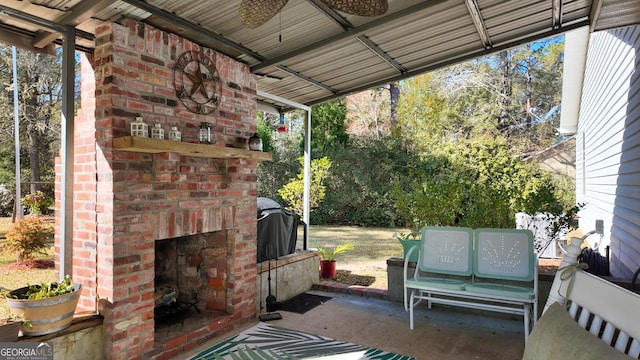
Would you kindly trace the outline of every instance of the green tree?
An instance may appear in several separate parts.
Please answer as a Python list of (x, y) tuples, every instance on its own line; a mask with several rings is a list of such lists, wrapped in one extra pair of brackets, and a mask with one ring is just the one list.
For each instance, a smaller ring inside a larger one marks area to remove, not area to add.
[(523, 211), (528, 213), (547, 212), (558, 214), (573, 207), (573, 203), (566, 202), (565, 198), (550, 175), (540, 170), (533, 164), (526, 163), (513, 155), (505, 140), (500, 138), (479, 138), (474, 140), (453, 142), (446, 144), (412, 168), (408, 177), (398, 177), (392, 192), (399, 213), (414, 230), (426, 225), (464, 226), (473, 227), (512, 227), (517, 212)]
[(433, 147), (437, 147), (439, 143), (450, 137), (455, 130), (450, 127), (444, 114), (446, 106), (446, 101), (441, 92), (440, 84), (434, 77), (433, 73), (420, 75), (406, 81), (402, 85), (402, 92), (398, 102), (397, 109), (398, 123), (395, 129), (396, 135), (400, 135), (410, 147), (421, 153), (429, 152)]
[(443, 156), (429, 156), (423, 160), (415, 163), (404, 172), (396, 174), (393, 187), (391, 191), (391, 195), (395, 201), (397, 211), (404, 221), (401, 225), (408, 225), (413, 231), (419, 231), (424, 225), (451, 225), (456, 223), (456, 216), (462, 204), (462, 198), (466, 191), (465, 186), (468, 182), (464, 181), (463, 168), (456, 167), (450, 160)]
[(272, 156), (272, 161), (267, 161), (259, 162), (257, 172), (258, 196), (272, 199), (280, 203), (284, 202), (277, 191), (295, 177), (299, 170), (300, 166), (298, 159), (302, 154), (300, 147), (301, 135), (293, 136), (277, 136), (280, 134), (275, 134), (270, 143)]
[(345, 123), (346, 111), (345, 98), (336, 100), (313, 106), (311, 109), (311, 131), (312, 135), (311, 142), (311, 150), (312, 158), (317, 158), (324, 155), (331, 148), (340, 144), (345, 144), (349, 138), (345, 130)]
[[(319, 224), (355, 224), (365, 226), (394, 226), (428, 221), (434, 224), (469, 224), (487, 226), (513, 226), (513, 214), (517, 211), (546, 211), (557, 212), (573, 203), (569, 182), (560, 185), (534, 165), (523, 164), (520, 159), (530, 151), (542, 149), (556, 141), (557, 113), (553, 112), (559, 101), (563, 43), (561, 37), (535, 43), (505, 52), (501, 68), (499, 55), (487, 56), (398, 82), (397, 125), (392, 127), (389, 110), (392, 100), (384, 88), (373, 89), (348, 100), (348, 117), (346, 129), (341, 114), (342, 110), (340, 102), (313, 107), (312, 150), (313, 157), (326, 156), (333, 162), (326, 179), (326, 195), (323, 202), (313, 212), (312, 222)], [(260, 162), (259, 193), (280, 197), (277, 193), (297, 172), (299, 166), (295, 159), (301, 155), (301, 148), (294, 149), (277, 139), (297, 135), (295, 131), (285, 134), (274, 134), (274, 162)], [(341, 137), (347, 131), (349, 138)], [(261, 171), (268, 168), (268, 175)]]
[[(380, 138), (389, 135), (391, 126), (397, 122), (397, 117), (390, 117), (389, 114), (395, 112), (395, 106), (391, 109), (391, 91), (383, 88), (377, 88), (351, 95), (347, 97), (347, 116), (346, 120), (347, 126), (347, 132), (355, 136), (363, 137)], [(393, 87), (395, 93), (398, 87)]]
[[(326, 186), (323, 184), (331, 166), (331, 161), (326, 157), (312, 160), (310, 166), (310, 208), (313, 209), (317, 208), (323, 200), (326, 194)], [(286, 208), (300, 216), (303, 216), (304, 184), (304, 169), (302, 168), (299, 174), (281, 189), (278, 191), (280, 196), (288, 205)], [(300, 165), (304, 166), (304, 158), (299, 158)]]
[(558, 108), (562, 77), (562, 53), (564, 45), (562, 36), (541, 41), (456, 65), (436, 72), (442, 93), (446, 96), (447, 117), (457, 119), (452, 125), (457, 125), (460, 133), (471, 136), (483, 135), (502, 136), (525, 152), (536, 151), (545, 148), (558, 140), (555, 130), (559, 124)]
[(534, 46), (530, 44), (521, 48), (514, 58), (524, 85), (522, 91), (518, 96), (520, 103), (520, 126), (511, 137), (521, 143), (526, 151), (536, 151), (548, 147), (557, 141), (556, 129), (559, 125), (559, 106), (561, 99), (561, 89), (564, 42), (559, 41), (551, 41), (542, 46)]
[[(18, 85), (18, 97), (21, 150), (21, 162), (29, 168), (23, 171), (24, 178), (29, 179), (31, 193), (41, 190), (53, 198), (54, 166), (54, 157), (59, 147), (60, 134), (61, 84), (61, 55), (53, 56), (17, 49)], [(5, 91), (0, 91), (0, 136), (3, 140), (0, 146), (0, 153), (13, 155), (14, 141), (13, 68), (11, 46), (0, 45), (0, 83)], [(13, 161), (0, 163), (0, 180), (14, 183), (15, 165)]]
[(256, 129), (257, 134), (261, 138), (263, 146), (263, 152), (273, 152), (272, 140), (273, 130), (273, 125), (268, 122), (266, 114), (263, 112), (258, 112), (257, 116)]
[(408, 167), (418, 159), (413, 153), (407, 151), (398, 139), (388, 136), (379, 138), (367, 137), (353, 137), (347, 145), (335, 148), (329, 154), (333, 164), (326, 180), (327, 194), (324, 201), (319, 208), (314, 211), (312, 223), (351, 224), (363, 226), (379, 226), (386, 227), (398, 225), (398, 218), (393, 199), (389, 196), (394, 174), (405, 174)]

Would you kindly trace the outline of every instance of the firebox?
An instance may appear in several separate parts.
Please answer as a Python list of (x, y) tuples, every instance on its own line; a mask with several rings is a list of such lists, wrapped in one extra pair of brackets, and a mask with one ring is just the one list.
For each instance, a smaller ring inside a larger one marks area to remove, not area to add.
[(196, 323), (203, 313), (201, 309), (206, 312), (211, 312), (215, 315), (225, 313), (226, 289), (225, 285), (227, 273), (226, 264), (226, 231), (221, 231), (211, 232), (155, 241), (154, 316), (156, 331), (179, 324), (183, 326), (186, 319)]

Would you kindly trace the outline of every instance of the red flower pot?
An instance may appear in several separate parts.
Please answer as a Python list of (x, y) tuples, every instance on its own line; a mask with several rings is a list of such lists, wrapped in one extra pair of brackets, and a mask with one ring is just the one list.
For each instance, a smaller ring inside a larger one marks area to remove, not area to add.
[(320, 274), (321, 278), (326, 278), (335, 279), (336, 277), (336, 261), (322, 260), (320, 262)]

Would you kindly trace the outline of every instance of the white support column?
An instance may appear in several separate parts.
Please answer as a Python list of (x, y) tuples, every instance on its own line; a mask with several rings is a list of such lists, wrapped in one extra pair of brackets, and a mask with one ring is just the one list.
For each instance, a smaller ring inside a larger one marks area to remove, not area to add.
[(17, 58), (17, 51), (15, 46), (12, 46), (13, 80), (14, 92), (13, 90), (14, 98), (14, 127), (15, 149), (15, 164), (16, 168), (15, 173), (15, 178), (16, 188), (14, 205), (15, 211), (15, 220), (19, 220), (23, 218), (23, 214), (21, 198), (21, 171), (20, 152), (19, 129), (19, 113), (18, 90), (18, 81)]
[(303, 207), (304, 237), (304, 250), (307, 250), (310, 215), (310, 185), (311, 137), (311, 107), (285, 99), (281, 97), (267, 93), (263, 91), (257, 90), (257, 95), (281, 103), (306, 111), (307, 115), (307, 119), (305, 123), (304, 132), (304, 166), (303, 164), (304, 175), (303, 182), (304, 180)]
[(311, 140), (311, 111), (307, 109), (307, 118), (305, 123), (304, 142), (304, 183), (303, 206), (304, 233), (305, 235), (304, 244), (308, 246), (308, 235), (310, 216), (310, 182)]

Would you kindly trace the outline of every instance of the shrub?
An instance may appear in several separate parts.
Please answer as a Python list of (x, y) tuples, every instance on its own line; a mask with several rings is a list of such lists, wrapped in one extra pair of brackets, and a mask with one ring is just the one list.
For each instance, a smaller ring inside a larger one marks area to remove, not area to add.
[(277, 136), (272, 141), (272, 149), (273, 161), (263, 161), (258, 164), (258, 196), (270, 198), (283, 205), (283, 201), (278, 192), (279, 190), (293, 178), (294, 178), (300, 169), (300, 164), (298, 159), (302, 154), (298, 146), (299, 142), (298, 139), (292, 139), (287, 136)]
[(398, 217), (393, 200), (390, 195), (394, 175), (405, 176), (408, 166), (418, 159), (412, 154), (407, 152), (398, 141), (390, 137), (377, 139), (371, 138), (354, 138), (346, 145), (335, 146), (328, 154), (333, 163), (331, 171), (326, 180), (327, 194), (324, 201), (319, 208), (315, 210), (311, 219), (313, 224), (350, 224), (362, 226), (394, 227), (398, 225)]
[(12, 214), (14, 198), (14, 193), (4, 184), (0, 184), (0, 216), (9, 216)]
[(425, 225), (445, 226), (488, 227), (513, 227), (516, 213), (521, 211), (529, 213), (544, 212), (559, 214), (571, 206), (566, 203), (562, 193), (548, 174), (512, 155), (501, 139), (477, 140), (467, 141), (443, 145), (438, 156), (430, 156), (409, 172), (409, 176), (398, 178), (392, 192), (398, 212), (407, 222), (410, 227), (416, 230)]
[(42, 214), (42, 208), (50, 206), (52, 204), (52, 200), (41, 191), (37, 191), (33, 194), (29, 194), (24, 197), (22, 201), (29, 209), (29, 214), (38, 214), (36, 215)]
[(6, 240), (1, 247), (3, 251), (13, 254), (17, 254), (17, 259), (19, 262), (33, 259), (37, 254), (46, 254), (46, 251), (49, 246), (47, 243), (53, 234), (54, 230), (50, 223), (47, 223), (43, 217), (33, 214), (25, 217), (24, 219), (16, 221), (11, 227), (6, 234)]
[(468, 180), (469, 175), (464, 172), (464, 167), (455, 166), (445, 157), (432, 156), (409, 168), (403, 173), (397, 175), (391, 194), (395, 200), (398, 213), (412, 230), (419, 231), (424, 225), (439, 226), (445, 226), (457, 224), (460, 219), (460, 212), (465, 203), (465, 197), (474, 182)]
[[(324, 181), (331, 166), (331, 161), (326, 157), (322, 157), (324, 158), (311, 160), (310, 169), (310, 208), (313, 209), (319, 206), (326, 194), (326, 189)], [(293, 179), (281, 189), (278, 192), (282, 199), (288, 204), (287, 209), (302, 217), (303, 213), (304, 189), (304, 168), (302, 168), (296, 179)], [(299, 158), (299, 162), (303, 167), (304, 163), (304, 158)]]

